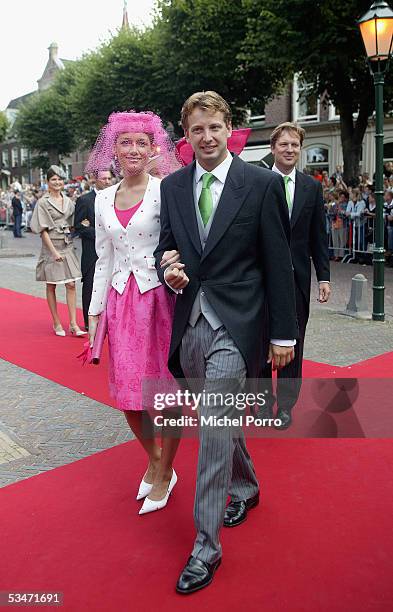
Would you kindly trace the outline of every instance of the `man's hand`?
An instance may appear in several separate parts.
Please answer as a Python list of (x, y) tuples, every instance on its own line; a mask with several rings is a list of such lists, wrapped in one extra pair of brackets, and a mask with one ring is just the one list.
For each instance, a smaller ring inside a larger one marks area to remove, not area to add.
[(177, 290), (181, 290), (185, 288), (189, 282), (189, 278), (187, 276), (184, 271), (185, 264), (178, 262), (173, 264), (172, 264), (166, 268), (164, 277), (166, 282), (170, 285), (171, 288)]
[(180, 261), (180, 255), (178, 251), (176, 250), (172, 250), (170, 251), (165, 251), (163, 255), (160, 263), (160, 267), (162, 268), (172, 264)]
[(294, 359), (295, 351), (295, 347), (289, 347), (276, 345), (270, 343), (269, 347), (268, 358), (267, 362), (272, 364), (272, 369), (275, 370), (281, 369), (290, 363)]
[(96, 334), (99, 318), (100, 315), (89, 315), (88, 318), (88, 325), (89, 339), (89, 343), (91, 348), (93, 347), (94, 339)]
[(321, 282), (320, 284), (319, 282), (319, 296), (318, 300), (320, 303), (324, 303), (328, 302), (331, 292), (331, 290), (330, 283), (325, 282)]
[(83, 225), (85, 227), (89, 227), (90, 225), (90, 223), (88, 219), (85, 219), (81, 221), (81, 225)]

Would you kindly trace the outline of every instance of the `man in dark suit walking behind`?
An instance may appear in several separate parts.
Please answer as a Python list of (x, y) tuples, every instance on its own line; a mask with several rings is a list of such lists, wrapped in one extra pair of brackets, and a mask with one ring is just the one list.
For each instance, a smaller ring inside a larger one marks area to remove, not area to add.
[(21, 196), (19, 191), (15, 189), (14, 196), (11, 203), (13, 211), (14, 225), (13, 232), (15, 238), (22, 238), (21, 227), (23, 210), (23, 206), (21, 200)]
[[(194, 150), (195, 162), (164, 179), (161, 188), (161, 236), (155, 255), (160, 278), (175, 291), (183, 291), (177, 297), (169, 356), (169, 367), (175, 377), (202, 380), (207, 393), (217, 393), (235, 383), (235, 389), (243, 389), (247, 377), (256, 377), (259, 372), (265, 301), (269, 304), (271, 337), (270, 354), (275, 367), (283, 367), (292, 359), (297, 331), (293, 276), (289, 247), (289, 222), (282, 179), (269, 171), (248, 164), (228, 152), (227, 141), (231, 134), (231, 112), (225, 100), (214, 91), (194, 93), (182, 106), (182, 124), (186, 138)], [(249, 510), (259, 503), (259, 487), (252, 461), (246, 447), (243, 432), (230, 425), (219, 427), (202, 426), (203, 420), (210, 417), (240, 416), (233, 407), (202, 401), (198, 407), (201, 423), (199, 435), (200, 440), (194, 514), (197, 535), (191, 555), (177, 582), (177, 591), (183, 594), (192, 593), (210, 584), (221, 561), (220, 530), (222, 526), (233, 527), (243, 522)], [(180, 261), (173, 261), (174, 253), (180, 253)], [(164, 263), (169, 264), (159, 267), (165, 250)], [(232, 499), (226, 508), (228, 493)]]
[[(301, 386), (304, 341), (310, 306), (311, 264), (312, 259), (319, 285), (318, 301), (326, 304), (330, 295), (330, 278), (328, 245), (325, 216), (321, 183), (296, 169), (306, 131), (296, 124), (287, 122), (276, 127), (270, 136), (271, 148), (275, 161), (272, 169), (274, 173), (281, 175), (284, 181), (291, 231), (290, 245), (295, 282), (296, 304), (299, 333), (294, 360), (278, 372), (277, 391), (277, 418), (281, 420), (280, 430), (288, 428), (292, 420), (292, 409), (298, 398)], [(259, 410), (259, 417), (272, 418), (272, 403)], [(272, 369), (269, 362), (263, 369), (262, 378), (268, 380), (268, 387), (271, 383)], [(266, 338), (270, 337), (266, 330)]]
[(81, 270), (82, 272), (82, 301), (84, 321), (86, 329), (88, 329), (88, 311), (91, 299), (95, 268), (95, 264), (97, 260), (97, 255), (95, 249), (95, 212), (94, 207), (95, 203), (96, 193), (112, 184), (112, 175), (110, 171), (97, 171), (95, 178), (95, 187), (89, 192), (79, 197), (76, 202), (74, 225), (77, 232), (81, 238), (82, 242)]

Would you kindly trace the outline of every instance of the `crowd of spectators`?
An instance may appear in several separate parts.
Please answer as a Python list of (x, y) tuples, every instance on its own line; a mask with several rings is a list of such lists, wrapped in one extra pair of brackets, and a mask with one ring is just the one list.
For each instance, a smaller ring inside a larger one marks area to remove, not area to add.
[[(30, 222), (36, 203), (40, 199), (47, 188), (46, 183), (38, 184), (26, 184), (23, 186), (15, 179), (8, 188), (4, 190), (0, 190), (0, 225), (8, 227), (13, 227), (15, 220), (14, 216), (15, 206), (12, 204), (16, 197), (20, 200), (22, 207), (22, 213), (21, 226), (25, 232), (30, 230)], [(65, 184), (65, 192), (74, 202), (80, 195), (91, 190), (93, 180), (86, 176)], [(14, 233), (15, 237), (19, 237)]]
[[(331, 259), (335, 261), (350, 261), (368, 264), (372, 264), (372, 255), (375, 239), (375, 221), (376, 211), (375, 188), (374, 180), (370, 178), (369, 173), (365, 172), (360, 176), (357, 185), (347, 185), (344, 180), (341, 166), (337, 166), (333, 175), (329, 177), (328, 172), (315, 170), (312, 173), (315, 179), (320, 181), (322, 186), (326, 216), (326, 228), (329, 240), (329, 248)], [(387, 265), (393, 266), (393, 162), (387, 162), (384, 166), (384, 243)]]

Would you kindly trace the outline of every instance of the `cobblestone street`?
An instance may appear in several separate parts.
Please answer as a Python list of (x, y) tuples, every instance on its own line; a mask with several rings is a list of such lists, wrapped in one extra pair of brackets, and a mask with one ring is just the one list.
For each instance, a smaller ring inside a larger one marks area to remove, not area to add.
[[(107, 406), (5, 361), (0, 360), (0, 373), (2, 384), (2, 393), (0, 401), (0, 485), (5, 485), (74, 461), (131, 439), (131, 435), (122, 414)], [(317, 286), (314, 281), (312, 290), (311, 315), (306, 336), (305, 358), (334, 365), (345, 366), (393, 350), (393, 269), (385, 269), (385, 310), (387, 314), (385, 323), (359, 320), (345, 315), (345, 308), (350, 296), (351, 278), (358, 273), (364, 274), (368, 280), (368, 300), (370, 310), (372, 302), (372, 267), (332, 263), (332, 284), (333, 294), (328, 306), (322, 306), (316, 302)], [(0, 252), (0, 287), (44, 298), (44, 284), (35, 281), (35, 264), (41, 245), (39, 236), (26, 234), (23, 240), (14, 239), (11, 232), (7, 232), (4, 248)], [(80, 306), (81, 287), (78, 283), (78, 305)], [(65, 294), (59, 291), (59, 301), (65, 301)], [(76, 248), (80, 250), (79, 240), (75, 240)], [(48, 334), (50, 328), (48, 312)]]

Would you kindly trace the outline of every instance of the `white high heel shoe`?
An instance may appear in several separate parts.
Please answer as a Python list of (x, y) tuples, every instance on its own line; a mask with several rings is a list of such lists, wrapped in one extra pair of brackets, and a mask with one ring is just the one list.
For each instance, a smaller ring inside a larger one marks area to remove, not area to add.
[(139, 488), (136, 498), (137, 502), (138, 501), (144, 498), (151, 492), (153, 485), (153, 484), (148, 483), (143, 479), (142, 478)]
[(142, 506), (138, 514), (141, 515), (162, 509), (166, 506), (170, 495), (174, 487), (177, 482), (177, 475), (174, 469), (171, 478), (166, 495), (162, 500), (154, 501), (149, 499), (149, 497), (146, 497)]
[(70, 324), (69, 329), (69, 333), (70, 331), (71, 335), (75, 335), (77, 337), (81, 337), (86, 335), (88, 333), (85, 331), (83, 331), (77, 327), (72, 327)]
[(61, 337), (65, 337), (66, 335), (66, 333), (62, 327), (60, 326), (57, 327), (53, 326), (53, 330), (55, 334), (56, 335)]

